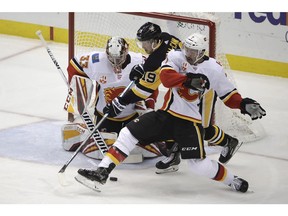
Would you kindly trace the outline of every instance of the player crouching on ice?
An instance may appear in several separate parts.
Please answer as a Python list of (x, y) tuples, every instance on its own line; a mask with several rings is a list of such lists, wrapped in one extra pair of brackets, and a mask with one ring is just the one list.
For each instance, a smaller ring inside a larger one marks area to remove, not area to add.
[[(111, 38), (107, 41), (106, 52), (102, 52), (96, 51), (82, 54), (71, 59), (68, 68), (70, 88), (65, 108), (68, 112), (73, 113), (76, 119), (73, 123), (64, 125), (62, 128), (63, 148), (68, 151), (75, 151), (90, 132), (87, 128), (95, 125), (103, 116), (103, 108), (121, 93), (130, 82), (129, 76), (130, 72), (134, 65), (143, 64), (145, 57), (141, 54), (128, 51), (129, 46), (125, 39), (116, 36)], [(154, 109), (156, 98), (159, 91), (155, 91), (153, 95), (145, 101), (141, 101), (135, 104), (128, 105), (125, 110), (117, 116), (109, 117), (104, 121), (98, 129), (100, 132), (99, 136), (103, 143), (109, 147), (114, 143), (121, 129), (129, 122), (137, 117), (142, 113)], [(145, 146), (139, 145), (125, 162), (135, 163), (142, 162), (143, 158), (156, 157), (162, 155), (154, 144)], [(98, 159), (102, 159), (103, 155), (95, 143), (95, 139), (91, 137), (86, 145), (82, 148), (81, 152), (91, 158)], [(92, 118), (89, 111), (90, 108), (95, 115), (95, 122)], [(90, 99), (94, 94), (94, 100)]]
[[(206, 91), (212, 89), (222, 98), (226, 97), (226, 103), (230, 108), (240, 109), (243, 114), (247, 114), (254, 118), (261, 118), (266, 115), (265, 110), (254, 100), (247, 98), (243, 99), (225, 75), (215, 68), (220, 67), (215, 59), (209, 58), (201, 69), (194, 69), (192, 62), (199, 55), (199, 51), (193, 49), (193, 44), (184, 44), (183, 50), (170, 51), (162, 64), (160, 74), (160, 79), (163, 85), (168, 88), (163, 105), (161, 109), (144, 114), (127, 124), (121, 131), (116, 141), (101, 161), (96, 170), (78, 169), (78, 175), (74, 178), (82, 184), (94, 190), (99, 190), (99, 185), (106, 183), (109, 175), (115, 167), (124, 161), (127, 156), (131, 153), (139, 141), (143, 141), (147, 143), (164, 140), (175, 140), (178, 144), (182, 160), (186, 160), (190, 171), (195, 174), (221, 182), (236, 191), (245, 193), (248, 189), (249, 185), (247, 181), (236, 176), (222, 164), (207, 157), (204, 148), (204, 132), (198, 105), (202, 94)], [(205, 36), (201, 37), (206, 40)], [(186, 40), (189, 41), (191, 37)]]

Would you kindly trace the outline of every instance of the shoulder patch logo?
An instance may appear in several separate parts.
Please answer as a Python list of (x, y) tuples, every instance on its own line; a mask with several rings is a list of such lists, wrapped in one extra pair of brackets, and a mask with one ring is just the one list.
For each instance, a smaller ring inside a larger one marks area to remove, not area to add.
[(92, 55), (92, 63), (96, 63), (99, 62), (99, 53), (96, 53)]

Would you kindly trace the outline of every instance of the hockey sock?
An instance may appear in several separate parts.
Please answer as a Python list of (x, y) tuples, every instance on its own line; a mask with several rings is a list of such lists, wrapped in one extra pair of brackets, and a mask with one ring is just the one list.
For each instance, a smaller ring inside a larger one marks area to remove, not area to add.
[(108, 151), (105, 156), (102, 160), (99, 165), (99, 167), (104, 167), (108, 168), (109, 164), (113, 163), (117, 165), (124, 161), (135, 147), (138, 142), (138, 141), (130, 132), (127, 127), (124, 127), (120, 132), (119, 136), (115, 143), (114, 144)]
[(218, 126), (214, 125), (210, 125), (209, 127), (204, 129), (205, 131), (204, 140), (205, 140), (210, 144), (208, 145), (212, 145), (225, 146), (227, 142), (227, 137), (226, 135)]

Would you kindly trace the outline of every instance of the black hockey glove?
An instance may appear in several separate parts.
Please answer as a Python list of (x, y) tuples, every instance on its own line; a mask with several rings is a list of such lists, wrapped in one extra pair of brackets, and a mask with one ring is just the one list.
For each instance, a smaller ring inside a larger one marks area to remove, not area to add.
[(139, 81), (142, 77), (145, 72), (143, 68), (143, 65), (142, 64), (138, 64), (134, 66), (133, 67), (129, 75), (129, 79), (132, 81), (135, 81), (135, 83), (138, 83)]
[(209, 89), (210, 85), (210, 83), (207, 77), (203, 74), (186, 73), (187, 78), (186, 81), (182, 84), (186, 87), (197, 91), (203, 92), (206, 90), (204, 89)]
[(127, 105), (122, 102), (120, 97), (117, 97), (113, 99), (111, 103), (108, 104), (104, 107), (103, 112), (104, 114), (108, 113), (108, 116), (113, 118), (114, 117), (118, 116), (126, 107), (126, 106)]
[(252, 99), (248, 98), (244, 98), (241, 102), (240, 105), (242, 115), (243, 114), (247, 114), (252, 118), (250, 119), (255, 120), (259, 118), (263, 118), (261, 117), (266, 115), (266, 111), (261, 107), (259, 103)]

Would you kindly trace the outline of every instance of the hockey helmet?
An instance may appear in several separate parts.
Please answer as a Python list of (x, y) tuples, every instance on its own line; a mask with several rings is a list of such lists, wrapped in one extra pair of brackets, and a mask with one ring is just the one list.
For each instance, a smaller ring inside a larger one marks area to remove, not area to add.
[(106, 47), (106, 51), (107, 57), (110, 63), (112, 64), (113, 68), (117, 68), (121, 70), (121, 67), (124, 62), (125, 62), (128, 52), (128, 50), (129, 46), (125, 39), (118, 36), (115, 36), (108, 39)]
[(183, 47), (184, 53), (188, 62), (193, 65), (194, 64), (195, 64), (203, 57), (208, 46), (208, 42), (206, 36), (198, 33), (193, 33), (185, 39), (183, 43)]
[(149, 22), (147, 22), (138, 29), (137, 34), (137, 39), (140, 41), (146, 41), (152, 39), (159, 39), (162, 32), (160, 26), (156, 24)]

